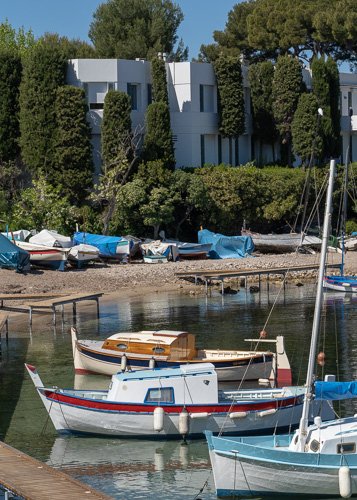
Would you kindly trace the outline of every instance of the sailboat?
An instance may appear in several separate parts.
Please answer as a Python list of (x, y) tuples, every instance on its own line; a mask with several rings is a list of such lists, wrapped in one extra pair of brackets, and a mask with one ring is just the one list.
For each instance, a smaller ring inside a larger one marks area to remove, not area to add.
[(352, 494), (357, 494), (357, 416), (337, 419), (322, 423), (320, 417), (315, 417), (313, 426), (308, 424), (308, 416), (310, 405), (320, 399), (340, 399), (357, 396), (357, 383), (314, 382), (314, 369), (323, 296), (323, 278), (326, 261), (329, 227), (331, 216), (333, 181), (335, 173), (335, 161), (331, 160), (329, 182), (326, 206), (317, 291), (306, 382), (306, 390), (299, 428), (291, 435), (278, 435), (239, 437), (227, 437), (215, 436), (206, 430), (207, 439), (217, 495), (221, 497), (228, 496), (286, 496), (292, 499), (296, 496), (331, 497), (349, 498)]
[(323, 284), (324, 288), (336, 291), (345, 292), (357, 292), (357, 276), (348, 276), (344, 275), (345, 257), (345, 252), (348, 246), (345, 235), (345, 229), (347, 214), (348, 173), (348, 162), (347, 160), (348, 154), (346, 154), (343, 199), (341, 229), (341, 256), (342, 254), (340, 269), (340, 275), (333, 275), (325, 276)]

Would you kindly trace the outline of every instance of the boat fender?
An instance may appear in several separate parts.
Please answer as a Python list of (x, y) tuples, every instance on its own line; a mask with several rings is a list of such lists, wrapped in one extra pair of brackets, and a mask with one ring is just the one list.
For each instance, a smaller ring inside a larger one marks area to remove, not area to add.
[(239, 418), (243, 418), (247, 416), (247, 412), (232, 412), (228, 414), (231, 419)]
[(270, 384), (270, 383), (269, 379), (265, 379), (262, 378), (258, 379), (258, 384), (261, 385), (265, 385), (265, 386)]
[(277, 409), (272, 408), (274, 409), (264, 410), (260, 412), (258, 412), (258, 416), (261, 417), (262, 417), (275, 414), (277, 410)]
[(207, 412), (199, 412), (195, 413), (191, 413), (190, 415), (191, 419), (196, 419), (207, 418), (210, 414)]
[(352, 484), (351, 479), (350, 468), (346, 466), (342, 466), (339, 470), (339, 488), (340, 496), (343, 498), (350, 498), (352, 494)]
[(149, 361), (149, 369), (154, 369), (155, 367), (155, 359), (152, 357)]
[(188, 434), (189, 430), (189, 414), (185, 408), (184, 408), (180, 414), (179, 415), (179, 433), (184, 437)]
[(161, 407), (156, 407), (154, 410), (153, 414), (154, 420), (154, 430), (158, 432), (162, 431), (164, 427), (164, 409)]
[(126, 370), (127, 366), (127, 358), (125, 354), (121, 357), (121, 371), (124, 372)]

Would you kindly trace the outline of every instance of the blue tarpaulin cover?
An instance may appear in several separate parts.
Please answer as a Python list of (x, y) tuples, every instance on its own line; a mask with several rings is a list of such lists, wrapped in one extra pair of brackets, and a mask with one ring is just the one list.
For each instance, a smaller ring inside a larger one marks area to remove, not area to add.
[(22, 271), (30, 265), (30, 254), (26, 251), (18, 247), (14, 244), (7, 238), (4, 235), (0, 234), (0, 268), (11, 268), (15, 269), (20, 272)]
[(108, 257), (112, 257), (116, 255), (116, 251), (118, 243), (123, 239), (122, 237), (108, 236), (93, 234), (85, 232), (76, 232), (73, 237), (74, 245), (82, 244), (87, 244), (92, 245), (98, 248), (100, 252), (100, 256)]
[(315, 381), (315, 399), (334, 400), (340, 400), (353, 398), (357, 397), (357, 381), (343, 382), (331, 382)]
[(212, 258), (219, 259), (242, 258), (250, 256), (254, 249), (254, 245), (251, 236), (226, 236), (218, 233), (214, 233), (208, 230), (204, 229), (198, 232), (198, 242), (201, 244), (211, 243), (212, 245), (209, 255)]

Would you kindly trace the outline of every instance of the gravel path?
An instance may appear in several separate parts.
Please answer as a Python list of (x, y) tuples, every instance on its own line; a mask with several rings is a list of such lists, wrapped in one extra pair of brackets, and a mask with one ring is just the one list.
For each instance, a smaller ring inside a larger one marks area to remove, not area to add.
[[(144, 289), (151, 288), (155, 290), (168, 289), (181, 289), (189, 286), (193, 288), (192, 284), (175, 276), (176, 272), (206, 270), (266, 269), (280, 267), (317, 264), (319, 259), (319, 254), (312, 255), (306, 254), (281, 254), (279, 255), (258, 255), (252, 258), (228, 260), (200, 260), (194, 261), (188, 260), (175, 263), (155, 264), (134, 263), (130, 264), (95, 264), (85, 269), (69, 269), (64, 272), (36, 269), (26, 274), (21, 274), (11, 270), (0, 269), (0, 293), (24, 293), (28, 294), (41, 293), (55, 293), (93, 292), (114, 293), (120, 291), (130, 293), (134, 292), (138, 294)], [(357, 252), (348, 252), (346, 256), (345, 274), (357, 274)], [(313, 271), (303, 273), (293, 273), (292, 279), (304, 280), (313, 276)], [(329, 254), (328, 263), (340, 263), (341, 254)]]

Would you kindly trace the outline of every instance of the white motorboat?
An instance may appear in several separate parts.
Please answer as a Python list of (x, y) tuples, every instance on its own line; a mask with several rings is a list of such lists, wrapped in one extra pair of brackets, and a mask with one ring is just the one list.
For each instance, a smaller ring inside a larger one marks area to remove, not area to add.
[(15, 239), (15, 244), (20, 248), (27, 251), (30, 255), (30, 261), (32, 265), (43, 267), (47, 267), (64, 272), (67, 261), (69, 250), (68, 248), (52, 247), (39, 244), (16, 240)]

